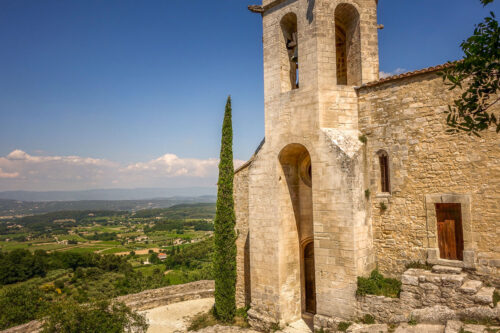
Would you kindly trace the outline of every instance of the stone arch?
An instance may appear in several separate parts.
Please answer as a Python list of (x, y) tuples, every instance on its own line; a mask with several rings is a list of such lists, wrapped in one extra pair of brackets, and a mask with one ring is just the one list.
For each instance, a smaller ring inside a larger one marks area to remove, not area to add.
[(356, 7), (348, 3), (340, 3), (335, 10), (335, 47), (336, 51), (337, 85), (361, 85), (362, 79), (361, 45), (360, 16)]
[[(277, 201), (277, 205), (280, 210), (281, 223), (280, 260), (280, 282), (282, 293), (288, 296), (281, 304), (283, 311), (284, 320), (296, 320), (307, 311), (312, 312), (310, 307), (307, 307), (307, 297), (311, 296), (306, 295), (306, 282), (304, 260), (304, 246), (311, 243), (314, 249), (313, 207), (312, 189), (314, 185), (314, 170), (311, 165), (311, 155), (305, 146), (297, 143), (292, 143), (284, 147), (279, 154), (280, 175), (279, 179), (280, 185), (280, 195)], [(313, 269), (312, 276), (315, 274)]]
[(298, 61), (299, 51), (298, 24), (297, 15), (291, 12), (285, 15), (284, 15), (280, 22), (281, 29), (283, 38), (281, 40), (280, 47), (281, 69), (282, 67), (281, 80), (282, 92), (297, 89), (299, 86), (299, 65)]

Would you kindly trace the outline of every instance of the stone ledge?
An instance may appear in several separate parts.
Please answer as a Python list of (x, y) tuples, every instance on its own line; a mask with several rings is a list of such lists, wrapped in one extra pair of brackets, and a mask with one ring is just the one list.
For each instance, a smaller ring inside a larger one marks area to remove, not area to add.
[(462, 271), (463, 270), (459, 267), (452, 267), (448, 266), (434, 265), (432, 268), (432, 272), (442, 274), (460, 274)]

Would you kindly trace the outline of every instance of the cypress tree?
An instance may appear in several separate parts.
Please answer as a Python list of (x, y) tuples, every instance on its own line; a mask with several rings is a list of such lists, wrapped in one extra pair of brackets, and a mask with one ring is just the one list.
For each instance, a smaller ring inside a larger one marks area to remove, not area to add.
[(214, 224), (214, 243), (215, 251), (214, 256), (215, 302), (214, 315), (220, 320), (227, 322), (232, 321), (236, 312), (235, 295), (236, 275), (235, 214), (234, 209), (233, 188), (234, 168), (233, 163), (232, 140), (232, 118), (231, 97), (229, 96), (226, 103), (224, 119), (222, 129), (222, 135), (219, 167), (218, 190), (216, 209), (216, 214)]

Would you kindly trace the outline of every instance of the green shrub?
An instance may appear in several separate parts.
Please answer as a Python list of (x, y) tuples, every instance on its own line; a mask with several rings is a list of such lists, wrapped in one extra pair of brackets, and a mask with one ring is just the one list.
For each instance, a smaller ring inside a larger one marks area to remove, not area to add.
[(102, 301), (89, 304), (81, 305), (73, 301), (64, 301), (53, 304), (46, 314), (47, 316), (43, 326), (43, 333), (76, 333), (107, 332), (111, 333), (132, 332), (141, 333), (146, 332), (148, 325), (145, 317), (133, 311), (122, 303), (111, 303), (107, 301)]
[(358, 296), (373, 295), (383, 296), (395, 298), (399, 297), (401, 290), (401, 281), (394, 279), (390, 278), (386, 278), (381, 274), (380, 274), (377, 269), (372, 271), (369, 278), (358, 277), (357, 282), (357, 289), (356, 293)]
[(248, 313), (247, 313), (250, 308), (248, 307), (250, 306), (245, 306), (247, 307), (238, 308), (235, 313), (235, 315), (240, 317), (247, 321), (248, 318)]
[(369, 314), (365, 314), (361, 320), (363, 324), (368, 324), (366, 325), (375, 324), (375, 320), (374, 316), (373, 316)]
[(45, 295), (38, 287), (21, 285), (5, 288), (0, 293), (0, 330), (28, 322), (37, 318), (42, 311), (47, 307), (47, 301)]
[[(214, 313), (216, 308), (212, 307), (212, 309), (207, 313), (201, 313), (192, 318), (190, 323), (188, 327), (188, 331), (196, 331), (206, 327), (213, 326), (219, 324), (226, 325), (229, 323), (217, 319)], [(248, 328), (249, 326), (247, 319), (248, 318), (247, 313), (250, 307), (244, 307), (236, 310), (234, 320), (230, 324), (234, 326), (240, 326), (238, 327)]]
[(411, 316), (409, 322), (408, 320), (408, 325), (412, 326), (416, 326), (418, 324), (416, 320), (412, 317)]
[(346, 332), (348, 328), (353, 324), (349, 322), (340, 322), (338, 325), (337, 330), (341, 332)]
[(493, 301), (495, 308), (500, 300), (500, 293), (496, 290), (495, 289), (493, 296)]
[(217, 320), (214, 317), (212, 311), (208, 312), (210, 313), (202, 313), (195, 316), (191, 321), (191, 322), (188, 327), (188, 331), (196, 331), (206, 327), (213, 326), (217, 324)]
[(62, 290), (64, 288), (65, 284), (63, 280), (56, 280), (55, 282), (54, 280), (54, 285), (57, 289), (58, 288)]
[(275, 322), (276, 323), (271, 324), (270, 330), (272, 331), (270, 332), (275, 332), (280, 330), (281, 329), (279, 323)]

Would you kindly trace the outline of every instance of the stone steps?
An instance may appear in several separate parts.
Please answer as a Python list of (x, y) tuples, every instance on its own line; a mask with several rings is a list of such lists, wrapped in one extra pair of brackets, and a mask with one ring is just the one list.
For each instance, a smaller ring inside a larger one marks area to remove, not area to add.
[(281, 332), (286, 333), (312, 333), (313, 331), (303, 319), (301, 319), (297, 321), (293, 323), (292, 323), (281, 331)]
[(469, 294), (470, 295), (475, 294), (482, 288), (483, 284), (481, 281), (475, 280), (467, 280), (459, 289), (459, 291), (465, 294)]
[[(464, 294), (470, 295), (474, 302), (479, 304), (486, 305), (492, 305), (493, 301), (493, 295), (496, 288), (490, 287), (484, 287), (482, 281), (465, 278), (463, 284), (457, 290)], [(460, 275), (462, 272), (462, 268), (458, 267), (442, 265), (434, 265), (432, 268), (432, 272), (438, 274), (451, 274)]]
[(473, 297), (474, 301), (481, 304), (488, 305), (492, 304), (493, 302), (493, 296), (495, 289), (494, 287), (482, 287)]
[(458, 267), (447, 266), (439, 265), (434, 265), (432, 268), (432, 272), (440, 274), (459, 274), (462, 272), (462, 268)]

